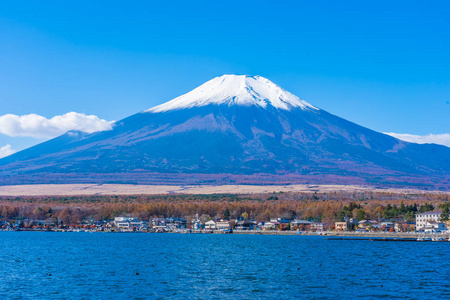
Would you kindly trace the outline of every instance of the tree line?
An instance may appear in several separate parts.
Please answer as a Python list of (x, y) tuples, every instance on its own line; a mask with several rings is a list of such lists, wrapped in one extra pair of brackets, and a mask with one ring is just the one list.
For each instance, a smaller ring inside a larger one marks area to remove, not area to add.
[(449, 194), (401, 194), (382, 192), (342, 192), (320, 193), (276, 193), (245, 195), (224, 194), (208, 195), (128, 195), (95, 196), (35, 197), (0, 197), (0, 217), (2, 221), (27, 219), (50, 220), (58, 220), (64, 224), (78, 224), (84, 221), (110, 220), (118, 216), (133, 216), (144, 220), (154, 217), (171, 217), (184, 218), (190, 220), (197, 216), (202, 216), (202, 219), (215, 218), (235, 219), (243, 216), (260, 221), (266, 221), (272, 218), (303, 219), (319, 222), (332, 222), (352, 218), (360, 220), (365, 219), (399, 219), (413, 221), (416, 213), (433, 210), (437, 208), (448, 212), (449, 200)]

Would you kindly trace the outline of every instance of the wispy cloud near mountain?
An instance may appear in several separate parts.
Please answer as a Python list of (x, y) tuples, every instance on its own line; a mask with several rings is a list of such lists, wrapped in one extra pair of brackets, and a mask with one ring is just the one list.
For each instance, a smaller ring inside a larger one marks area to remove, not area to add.
[(50, 119), (48, 119), (42, 116), (35, 114), (24, 115), (20, 116), (12, 114), (7, 114), (0, 117), (0, 133), (9, 136), (16, 137), (51, 138), (61, 135), (70, 130), (77, 130), (89, 133), (100, 131), (112, 130), (112, 122), (101, 119), (94, 115), (88, 115), (74, 112), (70, 112), (65, 114), (56, 116)]
[(14, 154), (16, 151), (13, 149), (12, 148), (10, 144), (5, 145), (7, 146), (0, 147), (0, 158), (1, 158)]
[(450, 134), (434, 134), (422, 135), (402, 134), (390, 132), (386, 132), (385, 134), (389, 135), (404, 141), (416, 143), (420, 144), (431, 143), (442, 145), (449, 147), (450, 147)]

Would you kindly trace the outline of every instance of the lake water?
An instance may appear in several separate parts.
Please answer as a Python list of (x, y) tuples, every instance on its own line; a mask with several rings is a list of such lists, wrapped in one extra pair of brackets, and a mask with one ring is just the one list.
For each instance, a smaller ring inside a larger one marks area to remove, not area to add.
[(0, 271), (0, 299), (238, 299), (358, 299), (398, 298), (403, 299), (450, 299), (450, 266), (449, 257), (450, 243), (380, 242), (362, 241), (332, 241), (319, 236), (214, 235), (208, 234), (78, 233), (15, 232), (0, 232)]

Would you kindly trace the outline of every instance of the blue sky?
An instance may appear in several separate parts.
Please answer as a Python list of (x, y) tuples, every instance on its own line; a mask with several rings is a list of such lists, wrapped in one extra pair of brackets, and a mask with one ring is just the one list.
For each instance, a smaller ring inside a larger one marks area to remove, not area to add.
[[(312, 104), (351, 121), (378, 131), (417, 135), (450, 134), (450, 5), (447, 1), (302, 1), (67, 1), (2, 1), (0, 5), (0, 117), (10, 113), (17, 119), (24, 115), (36, 114), (45, 118), (39, 122), (32, 120), (31, 124), (41, 124), (45, 130), (63, 120), (66, 127), (87, 115), (97, 115), (100, 126), (108, 126), (107, 121), (118, 120), (183, 94), (212, 78), (224, 74), (247, 74), (264, 76)], [(0, 147), (9, 144), (11, 149), (20, 150), (51, 136), (12, 132), (0, 128)], [(76, 111), (75, 119), (65, 117), (44, 121)]]

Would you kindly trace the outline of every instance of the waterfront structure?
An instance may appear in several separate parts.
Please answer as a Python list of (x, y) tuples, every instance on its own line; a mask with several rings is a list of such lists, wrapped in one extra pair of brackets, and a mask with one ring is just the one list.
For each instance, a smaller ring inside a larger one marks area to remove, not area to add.
[(227, 230), (231, 228), (229, 221), (221, 220), (220, 221), (216, 221), (216, 224), (215, 225), (217, 230)]
[(396, 223), (395, 221), (394, 228), (395, 232), (401, 232), (414, 231), (416, 227), (416, 223), (414, 222), (403, 222), (397, 221)]
[(362, 220), (358, 222), (358, 227), (359, 229), (368, 230), (379, 228), (380, 226), (376, 220)]
[(420, 230), (422, 230), (426, 233), (433, 233), (442, 232), (447, 230), (444, 223), (435, 221), (427, 221), (425, 226)]
[(139, 221), (137, 218), (127, 217), (117, 217), (114, 219), (114, 223), (115, 227), (119, 229), (130, 230), (134, 228), (139, 230), (143, 228), (144, 227), (144, 223), (143, 221)]
[(238, 221), (236, 224), (235, 229), (238, 230), (251, 230), (255, 229), (256, 225), (256, 223), (255, 221), (246, 219), (247, 220)]
[(229, 221), (227, 221), (220, 219), (222, 220), (210, 220), (205, 223), (205, 229), (212, 230), (227, 230), (231, 229), (231, 226)]
[(275, 229), (280, 230), (285, 230), (288, 228), (290, 228), (290, 225), (291, 221), (286, 219), (287, 218), (272, 218), (269, 223), (273, 224), (275, 228)]
[(179, 230), (183, 230), (187, 229), (187, 221), (186, 219), (174, 218), (166, 218), (165, 221), (165, 225), (169, 231)]
[(307, 230), (309, 226), (310, 228), (311, 222), (306, 220), (301, 220), (295, 219), (290, 223), (291, 229), (295, 230), (299, 230), (299, 229), (303, 230)]
[(338, 231), (347, 231), (349, 227), (348, 224), (348, 222), (335, 222), (335, 230)]
[(381, 229), (384, 231), (390, 231), (391, 229), (394, 230), (393, 227), (394, 227), (394, 223), (392, 222), (386, 221), (381, 223)]
[(202, 225), (200, 220), (198, 218), (193, 220), (192, 221), (193, 227), (192, 225), (193, 230), (200, 230), (202, 229)]
[(151, 221), (152, 226), (153, 228), (160, 227), (166, 227), (166, 219), (164, 218), (153, 218)]
[(205, 225), (205, 229), (211, 230), (215, 230), (216, 228), (216, 222), (214, 220), (210, 220), (206, 222)]
[(439, 222), (440, 217), (441, 213), (440, 211), (428, 211), (430, 212), (425, 212), (417, 214), (416, 215), (416, 229), (419, 230), (423, 230), (429, 221)]
[(313, 231), (322, 231), (327, 230), (328, 227), (328, 223), (311, 223), (310, 226), (310, 230)]
[(262, 224), (262, 226), (263, 230), (272, 230), (276, 228), (276, 224), (272, 222), (264, 222), (264, 224)]

